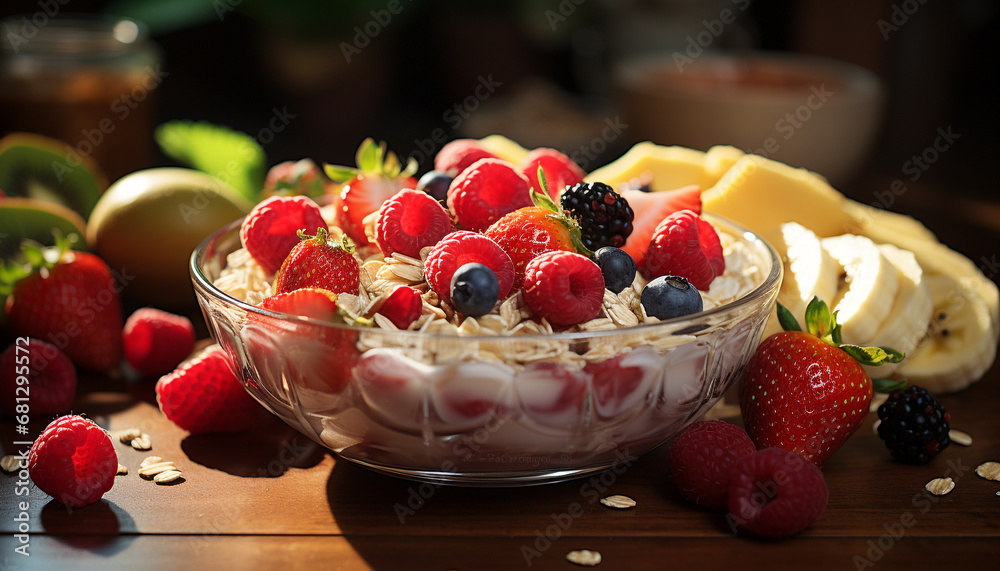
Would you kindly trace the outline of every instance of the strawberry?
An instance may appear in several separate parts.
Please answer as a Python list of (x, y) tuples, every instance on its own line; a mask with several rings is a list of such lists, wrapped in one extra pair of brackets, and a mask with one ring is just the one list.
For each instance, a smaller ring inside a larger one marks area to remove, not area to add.
[(217, 345), (212, 345), (192, 359), (182, 364), (172, 372), (161, 377), (154, 386), (159, 407), (166, 417), (181, 428), (193, 434), (236, 432), (251, 428), (258, 419), (261, 408), (244, 389), (235, 373), (225, 352)]
[(268, 171), (262, 192), (264, 197), (304, 195), (314, 198), (321, 197), (324, 193), (326, 178), (312, 159), (305, 158), (298, 161), (285, 161), (274, 166)]
[(94, 254), (69, 250), (73, 235), (69, 238), (57, 237), (55, 246), (47, 248), (27, 240), (21, 251), (27, 262), (7, 265), (0, 276), (0, 295), (7, 293), (5, 312), (11, 332), (17, 336), (28, 336), (48, 341), (63, 350), (78, 367), (98, 372), (105, 372), (118, 366), (121, 360), (123, 320), (119, 292), (123, 286), (117, 283), (107, 265)]
[(377, 312), (390, 320), (399, 330), (405, 330), (415, 321), (419, 318), (422, 312), (422, 303), (421, 292), (413, 287), (405, 286), (397, 286), (384, 301)]
[(537, 256), (548, 251), (559, 250), (592, 255), (581, 242), (579, 225), (562, 214), (558, 206), (544, 193), (533, 192), (531, 196), (535, 206), (518, 209), (505, 215), (490, 226), (484, 234), (498, 244), (510, 257), (515, 269), (514, 286), (515, 290), (523, 286), (526, 265)]
[(702, 210), (701, 191), (698, 186), (688, 186), (676, 190), (651, 192), (629, 189), (621, 192), (621, 197), (625, 199), (634, 212), (633, 229), (622, 248), (634, 259), (638, 267), (644, 267), (645, 254), (657, 225), (673, 212), (686, 209), (700, 215)]
[(325, 172), (333, 182), (343, 184), (334, 201), (335, 211), (335, 222), (360, 248), (371, 244), (365, 232), (365, 218), (378, 211), (384, 202), (404, 188), (415, 189), (418, 181), (412, 176), (418, 168), (416, 160), (410, 157), (404, 169), (394, 152), (387, 152), (385, 142), (376, 143), (369, 137), (363, 141), (356, 154), (357, 168), (325, 165)]
[(284, 293), (306, 287), (322, 288), (334, 293), (358, 293), (360, 268), (357, 260), (354, 256), (354, 246), (345, 236), (339, 245), (332, 243), (325, 229), (319, 227), (315, 236), (310, 236), (300, 230), (298, 234), (300, 241), (293, 248), (278, 270), (274, 286), (275, 293)]
[(23, 414), (39, 416), (48, 416), (69, 410), (75, 397), (78, 381), (76, 371), (70, 359), (54, 345), (37, 339), (23, 338), (0, 353), (0, 411), (11, 416)]
[[(874, 385), (862, 366), (901, 362), (904, 355), (890, 348), (857, 346), (842, 343), (840, 328), (824, 302), (814, 297), (805, 311), (807, 332), (801, 331), (798, 324), (788, 311), (779, 304), (778, 316), (785, 331), (773, 335), (760, 344), (750, 361), (743, 377), (739, 395), (740, 406), (747, 432), (758, 449), (777, 447), (797, 453), (819, 466), (845, 442), (861, 424), (868, 412)], [(879, 391), (897, 389), (899, 384), (876, 381)]]
[(352, 369), (358, 358), (356, 346), (358, 335), (356, 330), (334, 327), (328, 323), (344, 324), (345, 320), (337, 304), (337, 295), (325, 289), (307, 287), (266, 297), (259, 306), (265, 310), (308, 318), (322, 322), (294, 320), (249, 313), (243, 332), (251, 358), (261, 364), (280, 362), (288, 368), (284, 373), (297, 386), (324, 392), (341, 392), (349, 381)]
[(528, 153), (519, 165), (519, 169), (528, 179), (532, 189), (539, 192), (543, 192), (541, 183), (538, 176), (539, 167), (543, 170), (546, 180), (547, 193), (554, 201), (558, 201), (560, 193), (567, 187), (576, 185), (582, 182), (587, 173), (564, 154), (554, 149), (548, 148), (537, 148)]

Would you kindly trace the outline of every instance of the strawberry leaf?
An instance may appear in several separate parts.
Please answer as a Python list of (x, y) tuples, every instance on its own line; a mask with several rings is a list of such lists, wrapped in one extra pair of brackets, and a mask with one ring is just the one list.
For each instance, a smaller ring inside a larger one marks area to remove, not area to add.
[(837, 325), (826, 303), (818, 298), (814, 296), (807, 306), (805, 313), (805, 318), (807, 330), (812, 334), (822, 339), (830, 335)]
[(792, 313), (784, 305), (778, 302), (776, 304), (779, 323), (784, 331), (802, 331), (802, 330), (798, 322)]
[(374, 139), (370, 137), (365, 139), (359, 147), (355, 158), (357, 166), (362, 172), (373, 172), (381, 170), (382, 164), (383, 147), (375, 143)]
[(561, 214), (559, 206), (546, 194), (531, 190), (531, 202), (537, 207), (545, 209), (557, 214)]
[(904, 355), (896, 350), (879, 347), (867, 347), (849, 344), (843, 344), (838, 347), (850, 355), (862, 365), (877, 366), (887, 363), (898, 363), (903, 359)]
[(905, 381), (895, 381), (887, 379), (877, 378), (879, 379), (872, 379), (873, 389), (875, 392), (888, 393), (905, 388), (907, 384)]
[(340, 184), (348, 182), (361, 172), (355, 168), (324, 164), (324, 173), (334, 182)]
[(155, 130), (154, 137), (164, 154), (179, 162), (215, 176), (232, 185), (244, 198), (256, 203), (265, 179), (266, 154), (254, 138), (247, 134), (204, 121), (171, 121), (161, 125)]

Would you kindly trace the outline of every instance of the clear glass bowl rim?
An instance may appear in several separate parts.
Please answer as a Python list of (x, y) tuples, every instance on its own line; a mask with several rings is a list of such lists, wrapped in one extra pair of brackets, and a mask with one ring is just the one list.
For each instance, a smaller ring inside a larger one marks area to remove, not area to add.
[[(771, 262), (768, 274), (761, 284), (742, 297), (706, 311), (649, 324), (642, 324), (634, 327), (605, 331), (562, 332), (549, 334), (527, 334), (514, 337), (501, 335), (457, 335), (446, 333), (429, 333), (417, 331), (392, 331), (375, 328), (365, 328), (269, 310), (240, 301), (219, 290), (204, 274), (200, 266), (209, 248), (220, 236), (239, 228), (244, 216), (227, 224), (206, 237), (195, 249), (190, 257), (189, 268), (195, 288), (223, 304), (236, 307), (244, 311), (293, 323), (298, 323), (344, 330), (361, 331), (368, 335), (379, 334), (402, 338), (490, 341), (526, 341), (544, 339), (548, 341), (568, 341), (619, 336), (635, 333), (647, 333), (657, 328), (677, 327), (686, 323), (697, 325), (700, 320), (730, 312), (755, 303), (779, 285), (783, 270), (782, 262), (776, 250), (765, 240), (751, 231), (721, 216), (705, 213), (704, 217), (728, 227), (724, 229), (749, 242), (761, 244), (766, 250)], [(678, 332), (685, 328), (680, 326)]]

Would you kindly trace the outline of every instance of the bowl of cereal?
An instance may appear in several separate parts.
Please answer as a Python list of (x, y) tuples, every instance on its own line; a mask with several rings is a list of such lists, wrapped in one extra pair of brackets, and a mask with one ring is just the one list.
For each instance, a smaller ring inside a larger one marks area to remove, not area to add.
[[(190, 268), (197, 297), (213, 337), (228, 353), (247, 391), (273, 414), (345, 459), (390, 475), (438, 483), (475, 486), (530, 485), (579, 477), (644, 453), (665, 442), (710, 409), (736, 381), (756, 347), (778, 291), (782, 269), (777, 253), (759, 237), (725, 220), (706, 216), (719, 233), (726, 257), (726, 270), (703, 295), (704, 311), (661, 321), (645, 315), (638, 300), (644, 284), (641, 276), (619, 294), (607, 292), (595, 319), (564, 329), (535, 319), (520, 293), (509, 296), (486, 315), (469, 317), (431, 305), (409, 331), (387, 326), (360, 327), (267, 310), (255, 304), (268, 291), (269, 279), (241, 246), (239, 220), (213, 233), (193, 252)], [(375, 260), (388, 281), (417, 287), (423, 282), (423, 259), (398, 255)], [(355, 305), (369, 305), (385, 286), (363, 276)]]

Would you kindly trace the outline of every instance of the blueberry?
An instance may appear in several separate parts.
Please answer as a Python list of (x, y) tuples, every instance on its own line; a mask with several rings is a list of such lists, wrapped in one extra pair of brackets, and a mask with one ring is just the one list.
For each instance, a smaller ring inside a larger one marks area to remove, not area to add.
[(462, 266), (454, 273), (450, 286), (450, 292), (453, 304), (460, 312), (467, 316), (477, 317), (489, 313), (496, 304), (499, 294), (499, 285), (497, 277), (491, 269), (483, 264), (470, 263)]
[(700, 312), (703, 308), (703, 303), (701, 295), (695, 287), (685, 278), (676, 276), (661, 276), (648, 283), (642, 291), (641, 296), (641, 302), (647, 314), (662, 320)]
[(618, 248), (608, 246), (598, 249), (594, 255), (594, 260), (601, 269), (607, 289), (617, 294), (632, 284), (635, 278), (636, 267), (634, 261), (629, 254)]
[(432, 170), (423, 175), (417, 183), (416, 190), (420, 190), (425, 192), (441, 202), (447, 200), (447, 193), (453, 178), (443, 171)]

